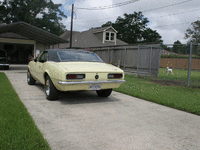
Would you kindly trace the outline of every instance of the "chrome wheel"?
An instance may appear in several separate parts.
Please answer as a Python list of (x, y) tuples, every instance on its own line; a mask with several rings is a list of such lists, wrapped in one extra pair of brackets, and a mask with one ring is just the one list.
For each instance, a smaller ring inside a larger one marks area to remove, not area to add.
[(30, 72), (28, 70), (27, 75), (27, 80), (29, 84), (30, 81)]
[(50, 88), (49, 79), (46, 80), (45, 91), (47, 96), (49, 96), (50, 92)]
[(46, 97), (48, 100), (54, 100), (58, 99), (59, 94), (57, 90), (53, 84), (49, 76), (46, 76), (45, 86), (43, 87), (45, 87), (45, 91)]
[(27, 72), (27, 83), (30, 85), (34, 85), (36, 81), (32, 76), (29, 70)]

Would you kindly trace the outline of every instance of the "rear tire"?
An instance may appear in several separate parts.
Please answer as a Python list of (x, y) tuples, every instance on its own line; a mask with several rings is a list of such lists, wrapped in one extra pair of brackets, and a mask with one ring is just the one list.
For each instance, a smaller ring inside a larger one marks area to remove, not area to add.
[(102, 97), (106, 97), (110, 96), (111, 92), (112, 94), (112, 89), (107, 89), (103, 90), (97, 90), (96, 92), (98, 96)]
[(59, 95), (58, 91), (53, 84), (49, 76), (46, 77), (45, 86), (45, 90), (46, 98), (49, 100), (57, 100)]
[(36, 81), (32, 76), (29, 70), (27, 72), (27, 83), (30, 85), (35, 85)]

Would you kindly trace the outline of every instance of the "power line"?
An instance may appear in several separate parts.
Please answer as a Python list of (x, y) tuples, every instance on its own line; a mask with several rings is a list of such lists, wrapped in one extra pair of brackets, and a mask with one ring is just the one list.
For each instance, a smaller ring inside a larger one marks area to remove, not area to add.
[(170, 7), (177, 5), (185, 3), (192, 1), (194, 0), (187, 0), (182, 2), (181, 2), (169, 5), (167, 5), (157, 8), (146, 10), (142, 11), (145, 12), (151, 11), (164, 8), (168, 7), (172, 6)]
[(186, 22), (184, 23), (172, 24), (160, 26), (154, 26), (157, 27), (165, 27), (177, 25), (187, 24), (191, 24), (193, 22)]
[[(124, 2), (111, 5), (105, 6), (94, 7), (88, 8), (82, 8), (76, 7), (76, 9), (89, 10), (99, 10), (108, 9), (112, 8), (119, 7), (130, 4), (141, 0), (131, 0), (129, 1)], [(161, 7), (148, 10), (144, 10), (143, 12), (147, 12), (150, 11), (164, 8), (168, 7), (172, 6), (171, 7), (176, 5), (183, 4), (194, 0), (186, 0), (186, 1), (175, 3), (176, 4), (166, 5)]]
[[(160, 7), (148, 10), (145, 10), (141, 12), (146, 12), (155, 10), (160, 9), (167, 7), (168, 7), (172, 6), (170, 7), (177, 5), (185, 3), (190, 1), (194, 1), (192, 0), (188, 0), (181, 2), (169, 5), (167, 5)], [(199, 11), (200, 9), (195, 9), (197, 10), (185, 11), (187, 12), (176, 13), (168, 15), (161, 16), (155, 17), (149, 17), (152, 18), (156, 18), (160, 17), (169, 16), (177, 14), (187, 13), (190, 12)], [(113, 17), (111, 17), (102, 19), (92, 20), (88, 20), (91, 21), (96, 21), (109, 19), (119, 17), (117, 16)], [(76, 21), (79, 22), (89, 22), (87, 21)], [(104, 7), (109, 7), (107, 6), (101, 6)], [(86, 9), (84, 8), (79, 8), (82, 9)], [(120, 4), (122, 3), (117, 3)], [(88, 9), (90, 8), (85, 8)], [(109, 6), (111, 6), (110, 4)], [(77, 9), (79, 9), (78, 7)], [(91, 9), (92, 11), (92, 8)]]
[[(165, 15), (153, 17), (147, 17), (150, 18), (157, 18), (169, 16), (178, 15), (182, 14), (187, 13), (198, 11), (200, 11), (200, 9), (196, 9), (194, 10), (186, 11), (174, 13), (172, 14)], [(117, 16), (113, 17), (112, 17), (101, 19), (92, 20), (82, 21), (75, 21), (78, 22), (93, 22), (94, 20), (94, 22), (102, 20), (108, 20), (109, 19), (119, 17)]]
[(117, 3), (112, 5), (104, 6), (96, 7), (86, 8), (82, 8), (76, 7), (76, 9), (89, 10), (100, 10), (113, 8), (118, 7), (124, 6), (129, 4), (134, 3), (138, 1), (141, 1), (139, 0), (131, 0), (129, 1), (124, 2), (120, 3)]
[(149, 17), (152, 18), (158, 18), (163, 17), (170, 16), (178, 14), (178, 15), (181, 14), (188, 13), (196, 11), (200, 11), (200, 9), (196, 9), (196, 10), (185, 11), (171, 14), (167, 15), (158, 16), (154, 17)]

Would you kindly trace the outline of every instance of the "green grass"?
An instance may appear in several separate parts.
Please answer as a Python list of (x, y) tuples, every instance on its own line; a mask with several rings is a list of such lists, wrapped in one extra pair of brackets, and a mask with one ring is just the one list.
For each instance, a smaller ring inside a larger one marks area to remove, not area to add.
[(0, 73), (0, 149), (2, 150), (17, 149), (15, 150), (38, 149), (50, 149), (50, 148), (47, 142), (35, 124), (32, 118), (23, 104), (16, 93), (9, 81), (4, 73)]
[(200, 89), (191, 88), (185, 87), (163, 86), (151, 82), (147, 80), (138, 78), (132, 75), (125, 75), (125, 78), (126, 82), (116, 89), (114, 90), (116, 91), (140, 98), (153, 102), (163, 105), (171, 107), (177, 109), (189, 112), (195, 114), (200, 115)]
[[(159, 76), (158, 79), (170, 80), (181, 81), (185, 81), (186, 84), (187, 82), (188, 74), (188, 70), (180, 69), (181, 70), (177, 69), (173, 69), (173, 76), (170, 72), (167, 76), (166, 73), (166, 68), (160, 68), (159, 72)], [(191, 85), (193, 85), (200, 86), (200, 71), (191, 71), (190, 77), (190, 81)]]

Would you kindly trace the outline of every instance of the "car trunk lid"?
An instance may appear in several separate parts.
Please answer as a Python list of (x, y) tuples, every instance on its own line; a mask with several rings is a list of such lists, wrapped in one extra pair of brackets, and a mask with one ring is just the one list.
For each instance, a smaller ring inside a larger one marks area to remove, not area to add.
[(122, 70), (116, 67), (105, 63), (91, 62), (62, 62), (60, 63), (62, 67), (66, 69), (70, 72), (113, 72), (120, 71)]

